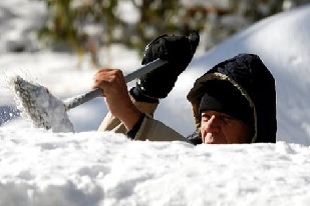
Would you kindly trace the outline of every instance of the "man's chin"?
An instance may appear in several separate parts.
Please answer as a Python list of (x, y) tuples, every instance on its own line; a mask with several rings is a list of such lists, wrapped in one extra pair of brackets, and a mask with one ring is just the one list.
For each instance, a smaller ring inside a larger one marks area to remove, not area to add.
[(205, 144), (217, 144), (216, 141), (216, 139), (212, 137), (208, 137), (210, 138), (205, 139)]
[(224, 142), (220, 141), (221, 139), (217, 137), (212, 137), (214, 136), (210, 137), (209, 137), (205, 139), (205, 144), (227, 144)]

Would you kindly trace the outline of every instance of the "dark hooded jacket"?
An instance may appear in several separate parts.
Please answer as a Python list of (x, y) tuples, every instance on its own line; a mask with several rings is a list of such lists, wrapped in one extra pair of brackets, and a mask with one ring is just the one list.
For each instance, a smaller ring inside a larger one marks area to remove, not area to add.
[[(237, 96), (239, 91), (246, 98), (253, 113), (252, 118), (254, 134), (252, 140), (253, 143), (257, 142), (274, 143), (276, 139), (277, 122), (276, 121), (276, 100), (275, 81), (272, 75), (257, 55), (249, 54), (240, 54), (240, 55), (222, 62), (215, 66), (195, 82), (193, 87), (187, 96), (192, 105), (197, 131), (200, 127), (199, 108), (202, 97), (205, 93), (206, 86), (210, 87), (208, 83), (213, 80), (227, 81), (237, 88)], [(135, 140), (167, 141), (186, 141), (195, 144), (201, 143), (201, 139), (198, 132), (189, 138), (186, 138), (163, 123), (152, 118), (157, 106), (157, 103), (138, 102), (132, 97), (132, 101), (141, 112), (145, 114), (134, 127), (135, 132), (129, 131), (128, 133), (122, 122), (116, 118), (109, 112), (98, 129), (101, 131), (112, 131), (126, 134), (131, 138)]]
[[(252, 140), (253, 143), (275, 143), (276, 141), (277, 122), (276, 117), (276, 97), (275, 80), (270, 72), (258, 56), (253, 54), (240, 54), (232, 58), (218, 64), (198, 79), (196, 81), (193, 88), (192, 88), (187, 97), (192, 105), (196, 126), (198, 130), (200, 128), (199, 107), (201, 99), (205, 92), (206, 83), (212, 80), (217, 80), (228, 81), (236, 87), (244, 97), (248, 100), (253, 112), (254, 122), (254, 134)], [(196, 144), (201, 142), (201, 138), (193, 138), (192, 141)]]

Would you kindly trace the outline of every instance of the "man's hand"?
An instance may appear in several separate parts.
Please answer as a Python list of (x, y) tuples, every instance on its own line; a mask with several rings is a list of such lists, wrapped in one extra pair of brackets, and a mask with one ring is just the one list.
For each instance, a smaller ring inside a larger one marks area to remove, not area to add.
[(117, 69), (101, 69), (93, 76), (93, 84), (92, 89), (99, 88), (103, 90), (103, 95), (105, 98), (106, 103), (109, 110), (114, 116), (123, 122), (128, 131), (131, 129), (139, 119), (142, 114), (135, 106), (132, 102), (128, 94), (127, 86), (123, 75), (122, 71)]
[(149, 44), (147, 45), (142, 63), (142, 64), (146, 64), (158, 58), (165, 60), (168, 60), (168, 63), (139, 78), (136, 84), (136, 86), (131, 92), (136, 99), (137, 100), (141, 99), (143, 102), (143, 95), (152, 99), (165, 98), (173, 88), (176, 81), (178, 77), (186, 68), (192, 59), (195, 53), (197, 47), (199, 43), (199, 35), (196, 31), (187, 36), (167, 35), (163, 35), (158, 37)]

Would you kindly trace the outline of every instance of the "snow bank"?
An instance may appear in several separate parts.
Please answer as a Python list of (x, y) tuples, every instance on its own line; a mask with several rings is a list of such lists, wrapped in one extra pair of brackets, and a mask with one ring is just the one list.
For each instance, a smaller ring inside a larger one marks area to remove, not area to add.
[(125, 136), (112, 133), (105, 133), (89, 132), (72, 134), (68, 133), (62, 133), (56, 134), (38, 130), (30, 129), (21, 132), (8, 129), (0, 129), (0, 206), (15, 205), (65, 205), (106, 205), (130, 206), (137, 205), (193, 205), (197, 206), (208, 205), (307, 205), (310, 200), (310, 152), (309, 147), (281, 142), (274, 144), (228, 145), (204, 145), (194, 146), (181, 142), (151, 142), (129, 141)]

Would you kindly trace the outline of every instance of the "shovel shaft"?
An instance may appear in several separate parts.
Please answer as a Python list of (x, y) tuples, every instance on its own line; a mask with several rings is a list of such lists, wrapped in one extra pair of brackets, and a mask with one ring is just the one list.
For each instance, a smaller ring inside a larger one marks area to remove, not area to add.
[[(97, 97), (102, 95), (103, 93), (103, 91), (99, 88), (96, 89), (91, 91), (84, 94), (82, 94), (76, 97), (72, 98), (69, 99), (64, 102), (66, 109), (67, 110), (74, 108), (80, 105)], [(135, 79), (165, 64), (167, 61), (159, 59), (157, 59), (155, 60), (145, 65), (144, 65), (138, 69), (131, 73), (125, 76), (125, 79), (126, 83), (130, 82)]]

